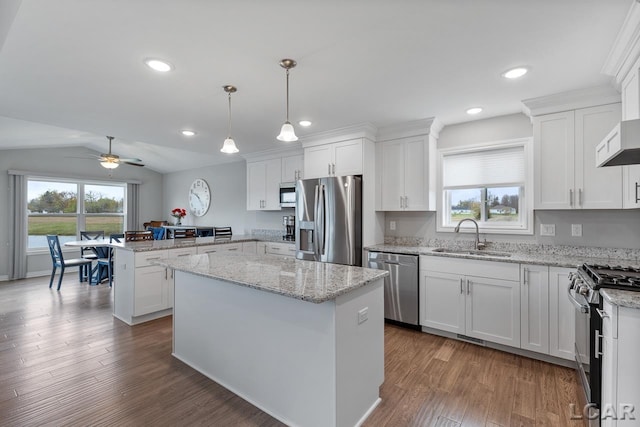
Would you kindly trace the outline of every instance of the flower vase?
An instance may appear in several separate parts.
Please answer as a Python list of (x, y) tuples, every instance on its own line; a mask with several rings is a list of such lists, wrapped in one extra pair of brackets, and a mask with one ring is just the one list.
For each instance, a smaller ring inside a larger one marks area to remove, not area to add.
[(178, 226), (182, 225), (181, 220), (181, 218), (178, 218), (177, 220), (176, 218), (175, 225)]

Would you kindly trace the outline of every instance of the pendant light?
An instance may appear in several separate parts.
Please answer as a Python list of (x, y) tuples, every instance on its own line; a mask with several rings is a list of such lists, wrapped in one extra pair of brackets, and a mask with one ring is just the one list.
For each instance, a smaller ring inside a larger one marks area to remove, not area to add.
[(293, 127), (289, 120), (289, 70), (297, 65), (296, 61), (291, 59), (283, 59), (279, 62), (281, 67), (285, 68), (286, 72), (286, 122), (282, 126), (280, 133), (277, 137), (278, 140), (286, 142), (292, 142), (298, 140)]
[(224, 141), (223, 146), (220, 151), (227, 154), (231, 154), (239, 152), (238, 148), (236, 146), (234, 141), (231, 137), (231, 93), (235, 93), (238, 89), (234, 86), (230, 85), (225, 85), (227, 86), (223, 86), (224, 91), (228, 93), (228, 106), (229, 110), (228, 127), (228, 136)]

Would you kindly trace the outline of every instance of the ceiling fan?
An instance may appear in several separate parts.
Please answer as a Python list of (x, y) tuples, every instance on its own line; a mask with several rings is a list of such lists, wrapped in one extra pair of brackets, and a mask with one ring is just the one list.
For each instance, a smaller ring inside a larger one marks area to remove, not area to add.
[(140, 167), (144, 166), (141, 159), (133, 158), (120, 158), (118, 155), (112, 154), (112, 140), (115, 138), (111, 136), (106, 136), (109, 141), (109, 148), (108, 153), (103, 153), (97, 157), (101, 165), (105, 168), (110, 169), (114, 169), (118, 167), (122, 163)]

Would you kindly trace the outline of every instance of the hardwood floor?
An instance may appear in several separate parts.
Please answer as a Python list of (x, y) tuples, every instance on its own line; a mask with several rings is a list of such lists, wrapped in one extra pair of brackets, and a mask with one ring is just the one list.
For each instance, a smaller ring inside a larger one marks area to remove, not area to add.
[[(175, 359), (171, 355), (171, 317), (131, 327), (111, 317), (112, 290), (104, 284), (90, 287), (85, 283), (79, 284), (74, 274), (68, 274), (59, 292), (48, 289), (48, 277), (0, 283), (0, 426), (60, 425), (79, 426), (97, 425), (138, 426), (142, 425), (281, 426), (281, 423)], [(385, 329), (385, 382), (381, 389), (382, 402), (364, 425), (369, 427), (386, 426), (477, 426), (582, 425), (580, 421), (569, 419), (569, 403), (578, 404), (579, 386), (572, 370), (473, 345), (388, 325)]]

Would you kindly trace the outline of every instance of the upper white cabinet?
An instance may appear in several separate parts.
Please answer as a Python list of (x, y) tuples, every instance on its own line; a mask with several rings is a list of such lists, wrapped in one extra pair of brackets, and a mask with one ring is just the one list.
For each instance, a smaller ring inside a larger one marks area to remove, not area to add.
[(622, 209), (622, 172), (620, 168), (596, 168), (595, 147), (611, 130), (620, 121), (621, 113), (620, 103), (616, 103), (537, 116), (533, 120), (535, 155), (535, 209)]
[[(640, 119), (640, 61), (637, 61), (623, 80), (621, 84), (622, 110), (622, 120), (627, 120)], [(623, 208), (640, 208), (640, 165), (622, 166), (623, 180)]]
[(442, 126), (435, 118), (429, 118), (392, 126), (380, 129), (376, 146), (377, 189), (376, 194), (376, 211), (423, 211), (435, 209), (435, 153), (438, 134)]
[(247, 210), (280, 210), (279, 193), (279, 186), (282, 177), (281, 160), (280, 158), (251, 162), (247, 162)]
[(300, 179), (303, 179), (303, 155), (294, 155), (292, 156), (282, 157), (282, 171), (281, 182), (294, 182)]
[(428, 211), (430, 207), (429, 157), (430, 153), (428, 136), (418, 136), (383, 142), (378, 144), (378, 151), (380, 170), (379, 210), (388, 211)]
[(304, 164), (305, 178), (317, 178), (331, 176), (358, 175), (363, 174), (363, 145), (362, 138), (353, 139), (326, 144), (310, 146), (304, 149)]

